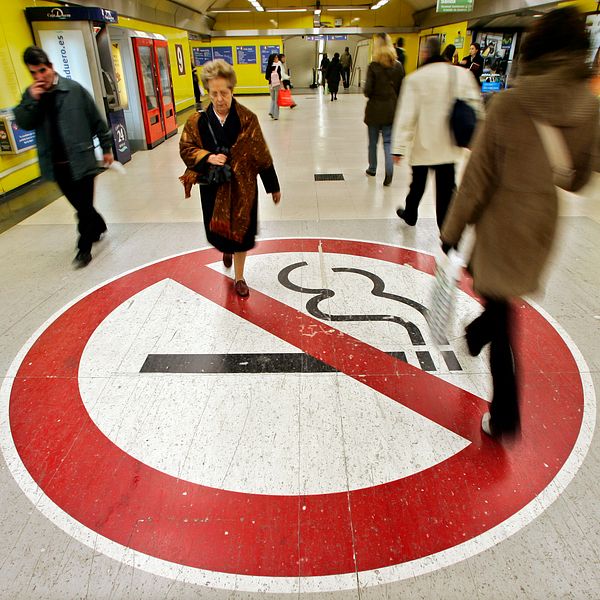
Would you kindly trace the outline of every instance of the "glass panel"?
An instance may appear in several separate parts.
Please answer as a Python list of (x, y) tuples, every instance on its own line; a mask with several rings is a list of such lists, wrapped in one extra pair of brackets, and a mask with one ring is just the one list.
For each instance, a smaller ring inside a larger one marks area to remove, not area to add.
[(167, 50), (164, 46), (160, 46), (157, 48), (158, 62), (158, 66), (161, 86), (163, 97), (163, 105), (172, 104), (171, 88)]
[(147, 46), (139, 46), (138, 49), (143, 80), (144, 93), (148, 110), (156, 109), (158, 106), (154, 82), (154, 77), (152, 67), (152, 59), (151, 48)]
[(118, 42), (112, 42), (112, 55), (115, 72), (117, 90), (121, 107), (126, 110), (128, 109), (128, 99), (127, 92), (124, 80), (124, 71), (121, 58), (120, 48)]

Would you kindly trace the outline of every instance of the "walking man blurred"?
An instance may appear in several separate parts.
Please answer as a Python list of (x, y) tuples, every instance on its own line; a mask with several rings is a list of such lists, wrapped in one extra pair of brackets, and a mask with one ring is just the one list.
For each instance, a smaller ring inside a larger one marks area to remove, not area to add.
[(112, 136), (93, 98), (79, 83), (62, 77), (57, 73), (44, 50), (31, 46), (25, 50), (23, 58), (35, 82), (24, 92), (21, 103), (13, 110), (18, 126), (28, 131), (35, 128), (40, 169), (43, 177), (56, 182), (64, 195), (77, 211), (79, 238), (77, 246), (78, 251), (73, 263), (78, 267), (86, 267), (92, 259), (91, 252), (92, 244), (100, 239), (107, 229), (105, 221), (93, 206), (94, 179), (98, 171), (94, 149), (94, 137), (99, 138), (105, 165), (113, 163), (112, 146)]
[(342, 75), (343, 85), (344, 89), (348, 89), (350, 85), (350, 76), (352, 65), (352, 57), (349, 51), (349, 47), (346, 47), (344, 53), (340, 56), (340, 61), (342, 68)]
[(422, 54), (423, 66), (405, 78), (398, 105), (392, 141), (392, 153), (396, 164), (400, 163), (401, 158), (408, 155), (412, 171), (412, 180), (404, 208), (398, 208), (397, 215), (412, 227), (417, 223), (419, 205), (425, 190), (429, 170), (434, 170), (436, 178), (436, 213), (438, 228), (442, 226), (455, 186), (455, 164), (462, 157), (462, 149), (456, 145), (451, 135), (449, 116), (456, 98), (460, 98), (471, 105), (478, 113), (481, 109), (480, 91), (470, 74), (465, 70), (449, 64), (440, 56), (440, 43), (438, 38), (429, 38)]

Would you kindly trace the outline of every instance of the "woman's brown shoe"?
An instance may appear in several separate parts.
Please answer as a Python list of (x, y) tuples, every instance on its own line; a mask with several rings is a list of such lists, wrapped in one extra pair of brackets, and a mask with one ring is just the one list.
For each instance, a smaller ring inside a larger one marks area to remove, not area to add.
[(246, 283), (243, 279), (236, 281), (234, 285), (234, 288), (237, 294), (241, 297), (248, 297), (249, 295), (249, 289)]
[(224, 253), (223, 256), (223, 263), (226, 268), (230, 268), (232, 265), (232, 254), (228, 253)]

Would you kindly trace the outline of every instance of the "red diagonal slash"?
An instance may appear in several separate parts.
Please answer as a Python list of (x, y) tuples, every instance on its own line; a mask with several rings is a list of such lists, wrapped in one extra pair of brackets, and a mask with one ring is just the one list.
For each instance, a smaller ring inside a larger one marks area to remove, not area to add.
[(230, 279), (205, 265), (196, 270), (177, 274), (175, 280), (195, 292), (330, 366), (381, 393), (451, 431), (473, 442), (479, 442), (481, 438), (478, 432), (481, 415), (488, 409), (488, 403), (477, 396), (387, 354), (379, 349), (293, 308), (253, 288), (249, 299), (240, 299), (233, 293)]

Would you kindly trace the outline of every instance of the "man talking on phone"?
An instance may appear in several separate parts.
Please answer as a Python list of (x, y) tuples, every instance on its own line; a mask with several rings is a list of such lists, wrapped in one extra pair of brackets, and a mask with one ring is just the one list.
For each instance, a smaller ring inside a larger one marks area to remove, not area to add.
[(112, 146), (112, 136), (93, 98), (78, 82), (59, 76), (43, 49), (32, 46), (25, 50), (23, 58), (35, 82), (24, 92), (21, 102), (14, 110), (16, 122), (24, 130), (35, 130), (40, 168), (43, 177), (56, 182), (64, 195), (77, 211), (79, 238), (77, 246), (78, 251), (73, 263), (79, 268), (87, 266), (92, 259), (91, 251), (93, 242), (98, 242), (107, 229), (105, 221), (93, 206), (94, 179), (98, 171), (94, 150), (94, 137), (98, 138), (101, 146), (105, 165), (113, 163)]

